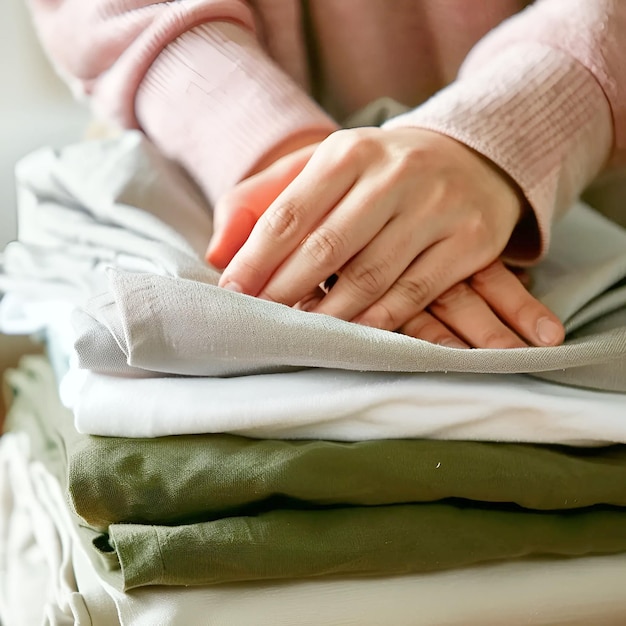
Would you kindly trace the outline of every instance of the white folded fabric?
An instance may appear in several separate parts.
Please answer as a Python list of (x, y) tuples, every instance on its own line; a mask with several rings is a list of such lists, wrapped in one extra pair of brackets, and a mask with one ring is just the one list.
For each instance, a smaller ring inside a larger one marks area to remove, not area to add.
[(426, 374), (421, 375), (318, 369), (307, 369), (295, 372), (227, 378), (191, 377), (125, 378), (75, 370), (63, 384), (64, 401), (74, 410), (76, 430), (87, 434), (127, 437), (155, 437), (167, 435), (228, 432), (258, 438), (314, 438), (347, 441), (393, 438), (416, 438), (551, 443), (584, 446), (626, 442), (626, 403), (623, 395), (568, 387), (545, 382), (524, 375)]
[(67, 518), (69, 514), (58, 482), (50, 475), (42, 464), (30, 458), (29, 438), (23, 433), (7, 433), (0, 440), (0, 622), (8, 626), (33, 626), (39, 624), (54, 626), (108, 626), (118, 623), (116, 606), (95, 575), (76, 578), (75, 562), (83, 563), (88, 559), (74, 536)]
[(531, 559), (428, 574), (380, 578), (336, 579), (189, 587), (147, 587), (123, 594), (98, 577), (76, 534), (59, 483), (40, 462), (29, 458), (26, 436), (8, 433), (0, 441), (0, 531), (0, 619), (8, 626), (31, 626), (42, 623), (59, 626), (239, 626), (317, 626), (328, 623), (337, 626), (412, 626), (417, 623), (432, 626), (482, 626), (493, 624), (512, 626), (542, 626), (546, 624), (619, 626), (626, 621), (626, 595), (622, 592), (626, 555), (564, 559)]
[(218, 274), (203, 264), (202, 258), (212, 232), (211, 212), (196, 187), (178, 167), (160, 155), (140, 132), (127, 132), (112, 140), (84, 142), (57, 151), (50, 148), (41, 149), (25, 157), (16, 167), (19, 224), (18, 241), (8, 244), (0, 260), (0, 291), (15, 293), (41, 301), (42, 291), (76, 304), (106, 289), (104, 270), (111, 265), (133, 271), (144, 271), (217, 281)]
[[(142, 257), (149, 256), (149, 241), (201, 259), (212, 231), (210, 212), (198, 189), (177, 165), (162, 156), (140, 132), (130, 131), (112, 139), (100, 141), (87, 141), (68, 146), (59, 151), (45, 147), (23, 158), (16, 167), (18, 194), (19, 227), (18, 240), (23, 243), (61, 249), (61, 243), (85, 246)], [(147, 254), (142, 250), (141, 241), (146, 242)], [(152, 261), (158, 262), (157, 256), (151, 256)]]
[(188, 626), (379, 626), (386, 624), (397, 626), (427, 625), (432, 626), (545, 626), (549, 624), (564, 626), (622, 626), (626, 621), (626, 600), (623, 587), (626, 555), (560, 560), (534, 560), (504, 563), (431, 574), (380, 578), (299, 581), (291, 583), (226, 585), (218, 588), (145, 588), (126, 594), (110, 590), (122, 618), (123, 626), (171, 626), (184, 624)]

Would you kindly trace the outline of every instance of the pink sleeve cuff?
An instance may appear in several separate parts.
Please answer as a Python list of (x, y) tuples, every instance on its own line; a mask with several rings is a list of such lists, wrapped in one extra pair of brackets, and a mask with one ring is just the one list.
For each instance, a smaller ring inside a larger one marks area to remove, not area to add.
[(462, 77), (418, 108), (386, 123), (387, 129), (408, 126), (426, 128), (454, 138), (485, 156), (507, 173), (519, 185), (533, 212), (520, 222), (505, 253), (508, 258), (520, 264), (529, 264), (539, 259), (548, 248), (552, 220), (568, 208), (603, 166), (610, 153), (613, 135), (611, 113), (603, 91), (593, 76), (585, 67), (565, 53), (541, 43), (519, 43), (499, 51), (495, 57), (467, 76)]
[(150, 65), (166, 46), (182, 34), (199, 24), (217, 21), (226, 21), (255, 32), (255, 19), (249, 4), (243, 0), (90, 0), (28, 0), (39, 35), (60, 74), (68, 80), (75, 94), (89, 97), (94, 110), (105, 119), (118, 122), (121, 126), (132, 127), (136, 125), (133, 108), (136, 91)]
[(202, 25), (182, 35), (162, 52), (149, 69), (138, 90), (135, 106), (140, 125), (166, 155), (180, 162), (196, 180), (210, 201), (215, 202), (221, 194), (242, 179), (262, 156), (284, 140), (298, 134), (313, 133), (328, 134), (337, 128), (337, 124), (323, 112), (301, 88), (277, 67), (263, 52), (252, 34), (232, 24), (222, 22)]

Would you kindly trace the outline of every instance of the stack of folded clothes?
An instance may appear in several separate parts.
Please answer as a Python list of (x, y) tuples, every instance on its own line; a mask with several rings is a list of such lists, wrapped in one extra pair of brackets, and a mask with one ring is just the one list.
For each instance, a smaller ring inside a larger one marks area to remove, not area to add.
[[(623, 623), (626, 618), (626, 292), (626, 232), (580, 204), (557, 226), (550, 256), (533, 274), (533, 289), (564, 321), (569, 335), (563, 347), (508, 350), (456, 350), (217, 289), (217, 276), (201, 259), (211, 231), (210, 215), (193, 185), (135, 132), (111, 140), (78, 144), (57, 153), (44, 149), (19, 164), (20, 237), (4, 251), (0, 324), (5, 331), (40, 331), (46, 336), (49, 358), (29, 357), (5, 378), (12, 407), (0, 445), (1, 545), (0, 621), (28, 625), (35, 612), (58, 624), (549, 624)], [(40, 588), (39, 602), (24, 602), (27, 585)]]

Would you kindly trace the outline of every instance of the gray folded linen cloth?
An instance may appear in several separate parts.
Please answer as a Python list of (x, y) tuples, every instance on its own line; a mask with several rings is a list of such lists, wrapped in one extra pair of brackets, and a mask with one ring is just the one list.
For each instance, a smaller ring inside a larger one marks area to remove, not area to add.
[[(554, 228), (553, 242), (547, 258), (532, 270), (532, 292), (564, 321), (568, 335), (563, 346), (547, 348), (532, 347), (510, 350), (455, 350), (395, 333), (371, 328), (226, 291), (217, 287), (218, 273), (207, 267), (201, 257), (211, 232), (210, 211), (191, 183), (138, 133), (130, 132), (112, 140), (82, 143), (60, 151), (35, 154), (21, 163), (18, 177), (21, 193), (21, 224), (19, 254), (8, 254), (7, 275), (33, 278), (32, 271), (78, 246), (82, 252), (75, 258), (82, 262), (90, 247), (97, 253), (100, 279), (83, 292), (91, 297), (76, 315), (76, 350), (82, 367), (98, 372), (141, 376), (155, 373), (201, 376), (233, 376), (314, 367), (369, 371), (530, 373), (556, 382), (613, 391), (626, 391), (626, 231), (582, 204), (575, 205)], [(29, 255), (40, 259), (30, 266), (23, 259)], [(58, 262), (66, 281), (68, 274), (64, 263)], [(54, 265), (46, 266), (48, 275), (54, 272)]]

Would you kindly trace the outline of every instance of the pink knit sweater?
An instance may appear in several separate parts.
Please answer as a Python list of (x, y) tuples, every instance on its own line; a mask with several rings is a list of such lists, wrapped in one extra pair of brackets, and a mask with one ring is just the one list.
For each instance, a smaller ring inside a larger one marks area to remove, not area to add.
[(547, 248), (552, 218), (566, 208), (611, 158), (620, 157), (626, 149), (626, 0), (540, 0), (524, 10), (525, 3), (514, 0), (201, 0), (29, 0), (43, 44), (58, 69), (76, 91), (89, 97), (97, 113), (126, 127), (141, 127), (164, 152), (184, 165), (212, 201), (246, 175), (263, 156), (282, 141), (297, 134), (333, 131), (344, 117), (380, 96), (390, 96), (415, 109), (387, 123), (387, 127), (414, 126), (431, 129), (454, 137), (491, 159), (517, 182), (534, 211), (540, 234), (516, 232), (517, 258), (531, 260)]

